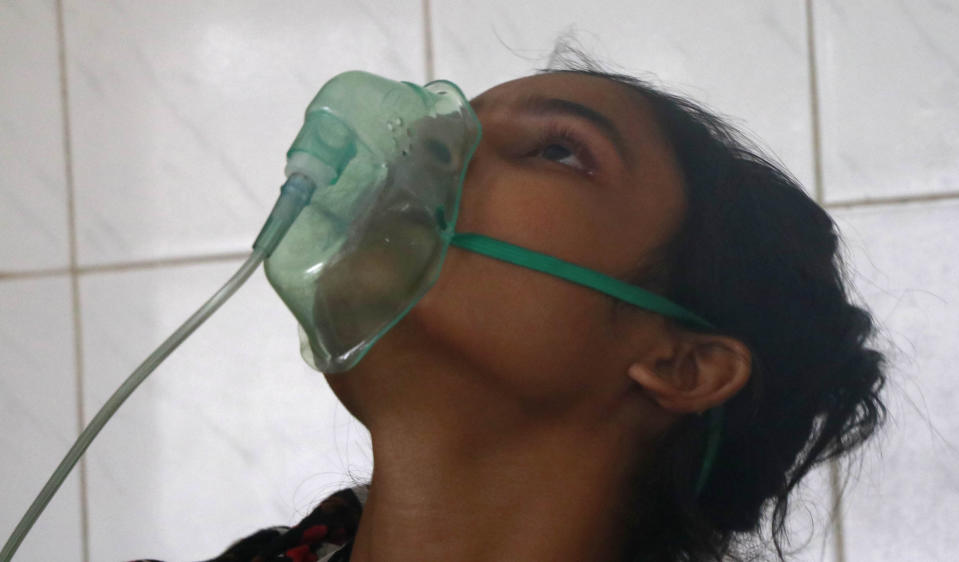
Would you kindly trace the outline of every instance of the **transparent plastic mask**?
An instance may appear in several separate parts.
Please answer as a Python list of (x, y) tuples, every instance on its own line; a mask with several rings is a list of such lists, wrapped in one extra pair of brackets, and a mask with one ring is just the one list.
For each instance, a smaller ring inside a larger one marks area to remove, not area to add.
[(391, 80), (365, 72), (353, 71), (338, 75), (326, 83), (308, 107), (304, 125), (288, 153), (287, 176), (298, 172), (315, 178), (317, 168), (335, 169), (333, 183), (318, 181), (315, 194), (265, 264), (266, 277), (299, 322), (301, 355), (312, 368), (324, 373), (344, 372), (357, 364), (377, 340), (398, 322), (436, 282), (455, 229), (465, 171), (481, 135), (480, 123), (460, 89), (450, 81), (434, 81), (423, 86)]

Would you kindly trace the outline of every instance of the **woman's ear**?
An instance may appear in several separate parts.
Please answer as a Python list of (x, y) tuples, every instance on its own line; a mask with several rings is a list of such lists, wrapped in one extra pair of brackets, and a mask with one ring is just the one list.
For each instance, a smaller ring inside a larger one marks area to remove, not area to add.
[(751, 354), (746, 346), (737, 339), (717, 335), (685, 332), (681, 343), (677, 342), (666, 357), (653, 355), (629, 365), (628, 374), (635, 381), (665, 410), (676, 413), (700, 413), (725, 402), (737, 393), (748, 381), (752, 367)]

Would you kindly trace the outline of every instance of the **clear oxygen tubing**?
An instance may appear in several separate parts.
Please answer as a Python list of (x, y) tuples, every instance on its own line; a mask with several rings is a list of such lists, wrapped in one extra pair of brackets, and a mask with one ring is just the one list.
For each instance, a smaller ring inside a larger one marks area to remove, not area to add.
[(281, 193), (267, 221), (253, 245), (254, 251), (231, 279), (172, 334), (129, 376), (105, 403), (80, 435), (31, 505), (0, 552), (0, 562), (9, 562), (25, 537), (74, 466), (103, 427), (132, 392), (188, 337), (227, 300), (235, 293), (277, 246), (295, 219), (310, 200), (317, 184), (302, 174), (292, 174), (281, 188)]

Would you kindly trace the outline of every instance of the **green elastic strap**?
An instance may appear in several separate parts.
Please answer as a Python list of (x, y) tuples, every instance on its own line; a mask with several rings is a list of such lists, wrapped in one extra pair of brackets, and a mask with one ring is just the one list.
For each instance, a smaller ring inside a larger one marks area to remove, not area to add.
[[(449, 244), (517, 265), (559, 277), (571, 282), (589, 287), (639, 307), (708, 329), (717, 329), (714, 325), (704, 319), (667, 299), (638, 287), (589, 269), (549, 256), (482, 235), (471, 233), (455, 233)], [(718, 407), (709, 411), (709, 427), (705, 454), (696, 489), (698, 496), (708, 479), (720, 443), (722, 420), (722, 408)]]
[(450, 244), (456, 246), (521, 266), (563, 278), (569, 281), (592, 288), (639, 307), (706, 328), (717, 329), (712, 324), (680, 306), (660, 296), (638, 287), (600, 273), (570, 263), (556, 258), (478, 234), (455, 233)]
[(697, 496), (701, 493), (707, 481), (716, 457), (721, 439), (721, 433), (723, 418), (723, 407), (719, 406), (708, 411), (708, 432), (705, 452), (702, 466), (697, 480), (696, 491)]

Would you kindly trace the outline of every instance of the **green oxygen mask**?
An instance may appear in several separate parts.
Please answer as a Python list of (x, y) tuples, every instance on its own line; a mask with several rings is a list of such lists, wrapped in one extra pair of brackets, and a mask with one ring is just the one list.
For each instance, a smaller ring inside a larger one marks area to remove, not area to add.
[(338, 75), (325, 84), (307, 108), (305, 122), (288, 153), (287, 175), (301, 174), (311, 178), (318, 188), (265, 264), (267, 278), (299, 323), (301, 355), (312, 368), (324, 373), (339, 373), (353, 368), (372, 346), (418, 302), (437, 281), (449, 243), (453, 237), (463, 180), (470, 159), (480, 140), (480, 123), (458, 86), (440, 79), (424, 86), (391, 80), (365, 72), (353, 71)]

